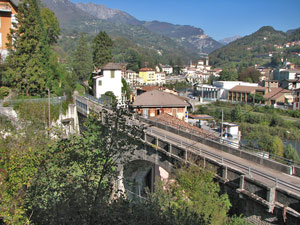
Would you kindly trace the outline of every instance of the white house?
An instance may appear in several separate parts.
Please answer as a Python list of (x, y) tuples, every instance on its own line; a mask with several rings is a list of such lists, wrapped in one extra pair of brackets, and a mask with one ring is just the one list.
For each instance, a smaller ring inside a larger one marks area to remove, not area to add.
[(125, 74), (125, 78), (128, 84), (131, 84), (129, 85), (133, 86), (137, 84), (137, 80), (138, 74), (134, 71), (130, 70), (126, 70)]
[(113, 92), (116, 97), (118, 101), (118, 104), (122, 104), (122, 74), (121, 76), (122, 69), (121, 65), (116, 63), (108, 63), (98, 70), (98, 71), (94, 72), (95, 76), (93, 78), (93, 93), (96, 98), (99, 98), (104, 94), (109, 91)]
[(173, 67), (169, 65), (161, 65), (162, 72), (165, 72), (167, 74), (173, 74)]
[(164, 72), (160, 72), (156, 73), (156, 76), (157, 84), (160, 85), (166, 84), (166, 76)]

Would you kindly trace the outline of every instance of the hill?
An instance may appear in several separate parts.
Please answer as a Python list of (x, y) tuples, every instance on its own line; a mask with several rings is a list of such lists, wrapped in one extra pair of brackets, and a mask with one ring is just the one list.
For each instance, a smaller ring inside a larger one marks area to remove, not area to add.
[(224, 66), (230, 63), (237, 65), (245, 65), (252, 66), (256, 64), (262, 64), (267, 63), (271, 60), (268, 58), (264, 58), (264, 55), (270, 52), (276, 52), (277, 50), (274, 46), (275, 44), (280, 45), (284, 44), (287, 40), (287, 34), (281, 31), (276, 31), (273, 27), (269, 26), (264, 26), (254, 33), (239, 39), (221, 48), (216, 50), (209, 55), (211, 64), (216, 67), (220, 66)]

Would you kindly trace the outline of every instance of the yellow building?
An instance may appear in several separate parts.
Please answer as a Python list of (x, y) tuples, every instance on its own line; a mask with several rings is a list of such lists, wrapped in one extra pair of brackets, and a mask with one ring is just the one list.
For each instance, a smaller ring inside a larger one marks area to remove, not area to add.
[(0, 0), (0, 51), (1, 57), (5, 58), (7, 55), (8, 51), (6, 45), (8, 41), (7, 36), (10, 31), (10, 28), (13, 28), (13, 23), (17, 23), (16, 17), (17, 11), (17, 7), (19, 3), (19, 0)]
[(141, 68), (139, 71), (139, 77), (143, 79), (143, 83), (146, 85), (155, 85), (157, 82), (155, 70), (151, 68)]

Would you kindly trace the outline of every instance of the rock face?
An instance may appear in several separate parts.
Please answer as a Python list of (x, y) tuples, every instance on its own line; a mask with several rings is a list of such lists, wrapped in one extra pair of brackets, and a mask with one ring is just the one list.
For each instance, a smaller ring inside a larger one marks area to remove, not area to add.
[(243, 36), (237, 35), (236, 35), (232, 37), (223, 38), (225, 39), (219, 40), (219, 41), (221, 44), (226, 45), (236, 40), (241, 38)]
[(100, 5), (92, 3), (86, 3), (88, 4), (81, 3), (77, 3), (76, 6), (77, 7), (83, 11), (87, 12), (89, 14), (94, 16), (99, 19), (106, 20), (114, 22), (123, 23), (133, 25), (140, 25), (142, 22), (136, 19), (127, 13), (117, 9), (110, 9), (105, 6), (101, 4)]
[(223, 45), (213, 39), (204, 33), (202, 29), (187, 25), (176, 25), (164, 22), (154, 21), (149, 22), (144, 22), (143, 25), (151, 31), (171, 38), (181, 44), (188, 48), (193, 49), (197, 49), (199, 53), (209, 53), (213, 51), (218, 48), (222, 47)]

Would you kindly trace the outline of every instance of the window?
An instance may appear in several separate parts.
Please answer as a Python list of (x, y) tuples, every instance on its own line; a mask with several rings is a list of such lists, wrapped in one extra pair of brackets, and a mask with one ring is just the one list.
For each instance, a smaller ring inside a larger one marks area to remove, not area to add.
[(115, 78), (115, 71), (113, 69), (111, 72), (111, 78)]
[(98, 82), (98, 86), (102, 86), (102, 80), (99, 80)]
[(0, 33), (0, 47), (2, 47), (2, 33)]

